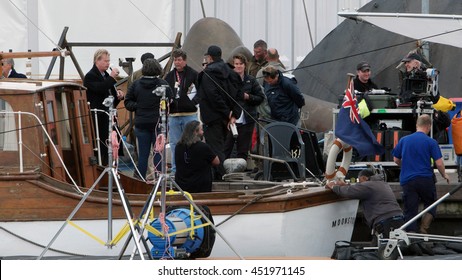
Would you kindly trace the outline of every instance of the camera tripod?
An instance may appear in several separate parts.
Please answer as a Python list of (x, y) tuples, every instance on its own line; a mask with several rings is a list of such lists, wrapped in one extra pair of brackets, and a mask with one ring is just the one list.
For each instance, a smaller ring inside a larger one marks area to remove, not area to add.
[[(108, 179), (108, 245), (112, 237), (112, 196), (113, 180), (117, 187), (127, 220), (129, 224), (131, 234), (129, 240), (133, 237), (133, 240), (137, 249), (140, 253), (140, 257), (144, 260), (144, 256), (141, 249), (140, 240), (140, 236), (137, 227), (133, 224), (134, 216), (123, 188), (120, 183), (115, 169), (113, 165), (113, 155), (111, 135), (113, 131), (114, 121), (116, 113), (116, 110), (113, 106), (114, 97), (111, 95), (105, 99), (103, 103), (106, 107), (109, 107), (109, 112), (102, 110), (97, 110), (108, 114), (110, 122), (109, 120), (108, 155), (108, 165), (85, 194), (55, 235), (49, 243), (44, 249), (41, 254), (37, 259), (41, 259), (46, 253), (67, 225), (72, 219), (100, 181), (107, 173)], [(143, 238), (143, 243), (146, 250), (148, 252), (148, 247)]]

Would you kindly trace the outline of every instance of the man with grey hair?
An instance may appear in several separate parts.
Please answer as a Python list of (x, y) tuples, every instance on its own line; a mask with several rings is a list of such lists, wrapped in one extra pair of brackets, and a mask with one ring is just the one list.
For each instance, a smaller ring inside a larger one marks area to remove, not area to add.
[(14, 62), (13, 58), (6, 58), (2, 60), (2, 74), (4, 78), (27, 78), (27, 76), (21, 73), (16, 72), (16, 71), (14, 68)]
[(194, 120), (187, 123), (177, 144), (178, 153), (174, 153), (178, 163), (178, 172), (176, 173), (175, 180), (178, 185), (185, 191), (192, 193), (203, 192), (208, 192), (212, 191), (212, 167), (220, 165), (220, 160), (210, 147), (210, 146), (202, 141), (204, 133), (202, 125), (198, 120)]
[[(107, 140), (109, 136), (108, 126), (109, 128), (109, 118), (107, 114), (102, 111), (108, 111), (109, 108), (103, 105), (103, 101), (110, 96), (114, 97), (113, 105), (115, 109), (120, 101), (124, 98), (124, 93), (120, 90), (115, 88), (116, 82), (116, 78), (119, 74), (119, 70), (115, 67), (111, 69), (109, 74), (107, 71), (110, 67), (110, 53), (105, 49), (99, 49), (95, 51), (93, 59), (93, 66), (85, 76), (83, 82), (84, 85), (87, 89), (87, 98), (91, 109), (98, 109), (98, 131), (101, 144), (101, 157), (103, 166), (108, 164), (108, 155)], [(96, 122), (93, 112), (92, 117), (95, 124)]]
[(391, 188), (386, 182), (379, 180), (371, 169), (365, 169), (360, 171), (358, 178), (358, 183), (351, 185), (342, 181), (335, 181), (329, 182), (326, 186), (326, 188), (330, 189), (340, 196), (343, 197), (355, 199), (359, 199), (363, 209), (364, 216), (369, 227), (377, 234), (383, 234), (383, 237), (387, 238), (391, 230), (398, 228), (404, 223), (404, 217), (401, 209)]
[[(286, 71), (285, 67), (281, 62), (279, 58), (279, 54), (276, 48), (269, 48), (267, 52), (267, 59), (268, 63), (267, 66), (273, 66), (283, 73)], [(264, 81), (262, 71), (263, 73), (263, 69), (260, 69), (257, 73), (255, 78), (256, 78), (260, 85), (264, 85), (263, 84)]]

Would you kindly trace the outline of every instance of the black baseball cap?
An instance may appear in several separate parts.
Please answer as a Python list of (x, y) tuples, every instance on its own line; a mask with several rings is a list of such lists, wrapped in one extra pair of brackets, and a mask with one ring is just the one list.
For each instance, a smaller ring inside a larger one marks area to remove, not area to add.
[(365, 71), (366, 70), (370, 70), (371, 68), (369, 64), (370, 63), (365, 62), (367, 61), (364, 61), (360, 62), (357, 66), (357, 70)]
[(403, 62), (407, 62), (415, 59), (416, 60), (420, 61), (421, 63), (422, 61), (422, 59), (420, 55), (416, 53), (412, 53), (410, 54), (401, 60)]
[(212, 45), (208, 47), (207, 52), (203, 55), (209, 55), (213, 57), (221, 57), (222, 53), (222, 52), (221, 48), (215, 45)]

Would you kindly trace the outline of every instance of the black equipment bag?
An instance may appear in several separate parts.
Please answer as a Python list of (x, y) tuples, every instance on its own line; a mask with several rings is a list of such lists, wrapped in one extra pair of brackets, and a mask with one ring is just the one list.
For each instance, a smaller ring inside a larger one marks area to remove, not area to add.
[(393, 157), (392, 152), (398, 143), (399, 140), (403, 137), (407, 135), (411, 134), (411, 131), (402, 130), (398, 129), (389, 129), (385, 131), (384, 138), (384, 146), (385, 148), (384, 161), (393, 161)]

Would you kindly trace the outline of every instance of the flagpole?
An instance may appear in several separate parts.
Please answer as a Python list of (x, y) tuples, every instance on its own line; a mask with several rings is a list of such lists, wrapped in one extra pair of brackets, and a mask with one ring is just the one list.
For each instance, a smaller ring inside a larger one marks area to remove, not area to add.
[[(356, 75), (352, 73), (347, 73), (347, 75), (348, 79), (346, 88), (349, 88), (350, 84), (350, 82), (351, 82), (353, 78), (355, 78)], [(353, 92), (352, 94), (354, 94)]]

